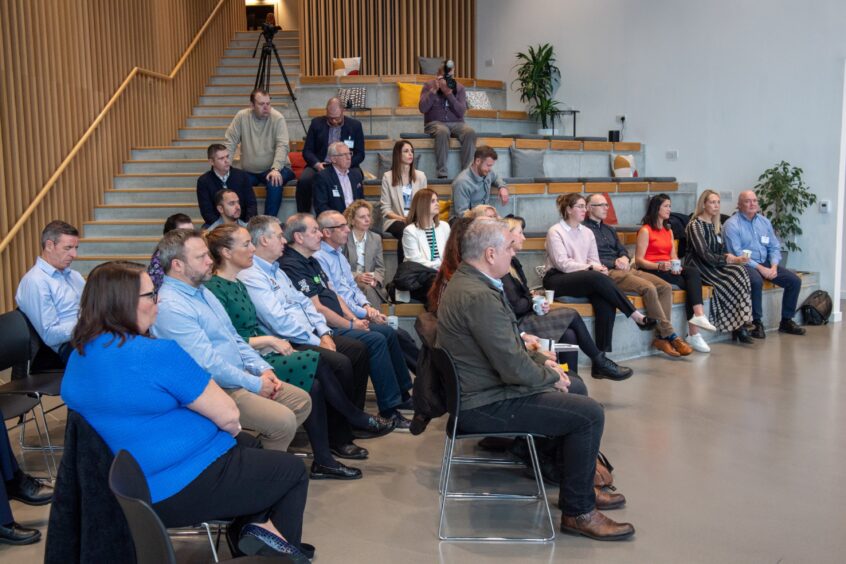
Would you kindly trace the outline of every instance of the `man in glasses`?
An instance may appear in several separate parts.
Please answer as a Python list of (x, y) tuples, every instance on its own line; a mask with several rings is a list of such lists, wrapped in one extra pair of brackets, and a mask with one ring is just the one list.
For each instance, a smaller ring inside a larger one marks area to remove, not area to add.
[(652, 344), (655, 348), (672, 357), (687, 356), (692, 352), (691, 347), (682, 339), (676, 335), (670, 322), (672, 303), (672, 288), (670, 284), (648, 272), (632, 269), (632, 262), (625, 247), (620, 241), (615, 229), (604, 222), (608, 214), (609, 205), (604, 194), (594, 193), (586, 197), (587, 215), (583, 224), (594, 232), (600, 262), (608, 268), (608, 275), (622, 292), (633, 292), (642, 297), (647, 311), (647, 316), (657, 321), (655, 338)]
[(328, 210), (342, 212), (357, 199), (363, 199), (364, 195), (362, 183), (363, 177), (359, 168), (351, 168), (352, 152), (345, 142), (337, 142), (330, 145), (328, 149), (328, 156), (331, 166), (327, 166), (317, 176), (313, 192), (313, 204), (316, 216)]

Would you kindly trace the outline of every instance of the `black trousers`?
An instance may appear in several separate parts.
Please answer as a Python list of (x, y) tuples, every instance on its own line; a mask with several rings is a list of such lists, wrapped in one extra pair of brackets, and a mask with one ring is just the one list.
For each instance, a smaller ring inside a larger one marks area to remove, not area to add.
[(409, 370), (416, 375), (417, 373), (417, 362), (420, 352), (419, 348), (411, 335), (403, 329), (399, 328), (396, 331), (399, 344), (405, 359), (405, 363)]
[[(559, 340), (560, 343), (576, 344), (591, 360), (595, 359), (601, 352), (593, 340), (580, 314), (574, 318)], [(559, 362), (567, 362), (571, 371), (578, 372), (578, 351), (557, 354)]]
[(236, 518), (243, 523), (270, 521), (289, 542), (299, 547), (301, 542), (303, 516), (308, 490), (308, 476), (303, 462), (295, 456), (283, 452), (246, 447), (239, 443), (203, 471), (199, 476), (173, 496), (155, 503), (153, 507), (166, 527), (181, 527), (193, 525), (207, 520)]
[(680, 275), (668, 271), (648, 270), (648, 272), (664, 280), (670, 284), (675, 285), (686, 292), (686, 308), (687, 320), (693, 317), (693, 307), (699, 305), (703, 305), (701, 275), (698, 269), (694, 266), (685, 266)]
[(402, 239), (404, 230), (407, 224), (402, 221), (393, 221), (385, 230), (398, 240), (397, 249), (397, 265), (401, 264), (404, 260), (404, 252), (402, 244)]
[(559, 496), (559, 507), (565, 515), (574, 516), (590, 512), (595, 506), (595, 495), (593, 487), (596, 460), (604, 427), (604, 412), (599, 403), (578, 392), (586, 391), (581, 381), (574, 378), (570, 393), (551, 391), (514, 399), (501, 401), (481, 407), (460, 412), (459, 423), (461, 431), (475, 433), (510, 432), (529, 432), (550, 436), (554, 445), (555, 458), (561, 477)]
[(599, 272), (583, 270), (578, 272), (566, 273), (554, 269), (547, 272), (543, 280), (544, 289), (555, 290), (555, 297), (562, 296), (583, 297), (588, 298), (594, 309), (595, 317), (595, 343), (599, 350), (605, 352), (611, 352), (612, 346), (613, 329), (617, 308), (628, 318), (635, 312), (635, 308), (609, 277)]
[[(19, 469), (16, 459), (12, 450), (7, 432), (3, 431), (0, 435), (0, 524), (7, 525), (13, 521), (13, 517), (7, 494), (5, 482), (12, 480)], [(0, 420), (5, 421), (2, 412), (0, 412)]]
[(295, 189), (295, 194), (296, 208), (298, 213), (311, 213), (313, 202), (312, 203), (313, 193), (313, 186), (315, 178), (318, 173), (315, 169), (310, 166), (306, 166), (296, 184)]

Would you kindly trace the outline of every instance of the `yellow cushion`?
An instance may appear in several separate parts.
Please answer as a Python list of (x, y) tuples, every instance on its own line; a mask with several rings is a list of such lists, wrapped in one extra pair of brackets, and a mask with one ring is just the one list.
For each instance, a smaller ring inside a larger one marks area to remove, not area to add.
[(448, 221), (452, 204), (452, 200), (439, 200), (439, 209), (440, 207), (439, 216), (440, 221)]
[(397, 83), (399, 90), (399, 107), (418, 107), (418, 105), (423, 86), (422, 84), (415, 84), (399, 82)]

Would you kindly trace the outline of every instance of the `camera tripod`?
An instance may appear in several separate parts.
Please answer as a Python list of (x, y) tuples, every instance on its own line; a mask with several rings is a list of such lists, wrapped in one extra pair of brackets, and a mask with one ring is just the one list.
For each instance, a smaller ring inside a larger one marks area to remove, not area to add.
[(264, 43), (261, 48), (261, 53), (254, 85), (254, 89), (261, 88), (270, 93), (270, 84), (272, 64), (271, 59), (271, 54), (274, 55), (280, 70), (289, 94), (293, 103), (304, 131), (306, 131), (306, 127), (304, 121), (297, 103), (297, 98), (294, 93), (283, 65), (272, 39), (277, 30), (274, 28), (271, 34), (266, 27), (257, 40), (256, 46), (252, 56), (254, 58), (259, 47), (259, 43), (264, 37)]

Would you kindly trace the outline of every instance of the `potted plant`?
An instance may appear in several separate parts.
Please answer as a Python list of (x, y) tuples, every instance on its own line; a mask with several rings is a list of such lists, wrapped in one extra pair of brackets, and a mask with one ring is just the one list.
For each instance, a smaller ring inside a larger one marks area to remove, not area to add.
[(560, 82), (561, 74), (557, 66), (552, 45), (546, 43), (536, 47), (529, 46), (527, 52), (518, 52), (516, 56), (519, 63), (515, 67), (517, 77), (512, 83), (512, 88), (516, 84), (515, 90), (519, 93), (521, 102), (529, 104), (528, 115), (541, 123), (540, 134), (554, 134), (555, 119), (561, 115), (561, 110), (558, 102), (553, 99), (554, 92)]
[(802, 234), (799, 218), (806, 209), (817, 201), (817, 196), (811, 192), (802, 177), (803, 170), (784, 161), (769, 169), (759, 176), (755, 191), (758, 198), (761, 211), (771, 222), (774, 230), (781, 242), (782, 248), (788, 251), (801, 251), (801, 247), (796, 243), (796, 237)]

